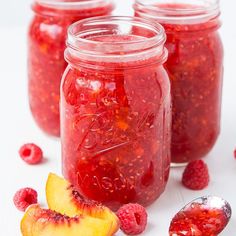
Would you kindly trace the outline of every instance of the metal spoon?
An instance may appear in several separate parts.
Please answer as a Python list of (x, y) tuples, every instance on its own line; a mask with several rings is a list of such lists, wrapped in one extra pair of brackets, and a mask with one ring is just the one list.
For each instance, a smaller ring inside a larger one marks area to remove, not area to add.
[[(205, 235), (203, 236), (212, 235), (217, 235), (224, 230), (228, 223), (230, 219), (232, 214), (232, 210), (230, 204), (225, 200), (219, 197), (213, 196), (205, 196), (196, 199), (189, 203), (178, 212), (173, 219), (170, 226), (169, 233), (170, 236), (199, 235)], [(195, 213), (201, 213), (201, 217)], [(218, 218), (217, 212), (219, 212), (219, 216)], [(213, 213), (212, 218), (209, 217)], [(211, 232), (208, 234), (207, 232)]]

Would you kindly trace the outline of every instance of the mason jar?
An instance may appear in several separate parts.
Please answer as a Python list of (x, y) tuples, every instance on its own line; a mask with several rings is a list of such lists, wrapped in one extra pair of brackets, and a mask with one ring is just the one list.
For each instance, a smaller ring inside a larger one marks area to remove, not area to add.
[(167, 41), (165, 45), (168, 49), (169, 55), (168, 59), (165, 65), (171, 82), (172, 90), (173, 113), (172, 124), (172, 143), (171, 154), (173, 163), (185, 163), (206, 156), (212, 149), (216, 141), (220, 131), (222, 89), (223, 71), (223, 48), (220, 36), (218, 31), (221, 25), (219, 18), (220, 15), (219, 0), (193, 0), (189, 1), (181, 0), (137, 0), (134, 5), (135, 15), (147, 19), (160, 23), (164, 26), (167, 36)]
[(113, 3), (109, 0), (88, 0), (84, 1), (74, 0), (35, 0), (32, 6), (34, 12), (34, 16), (29, 27), (28, 40), (28, 82), (29, 102), (32, 114), (38, 126), (46, 133), (55, 136), (60, 136), (59, 105), (59, 96), (61, 77), (67, 65), (66, 61), (64, 59), (64, 51), (66, 47), (65, 42), (69, 25), (79, 20), (94, 16), (110, 15), (113, 8)]
[(129, 17), (98, 17), (77, 22), (70, 27), (68, 33), (67, 48), (65, 52), (65, 58), (69, 65), (64, 74), (61, 87), (61, 129), (63, 172), (65, 177), (75, 186), (82, 196), (104, 203), (114, 210), (125, 203), (137, 202), (145, 206), (149, 205), (159, 197), (164, 190), (168, 179), (170, 165), (171, 109), (170, 86), (169, 79), (163, 65), (167, 58), (167, 51), (164, 46), (166, 36), (162, 26), (139, 18)]

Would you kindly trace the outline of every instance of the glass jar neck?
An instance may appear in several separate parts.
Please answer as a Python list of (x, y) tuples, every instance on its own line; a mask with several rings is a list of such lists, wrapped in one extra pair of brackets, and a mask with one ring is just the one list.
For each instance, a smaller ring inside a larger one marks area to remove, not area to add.
[(218, 19), (220, 13), (219, 0), (190, 0), (192, 1), (186, 0), (136, 0), (134, 6), (135, 11), (138, 16), (157, 21), (157, 22), (165, 24), (186, 25), (203, 24), (213, 20)]
[(113, 0), (34, 0), (34, 2), (32, 6), (33, 11), (40, 15), (57, 16), (71, 16), (71, 17), (80, 15), (81, 19), (89, 17), (104, 15), (108, 15), (111, 14), (112, 10), (114, 9), (114, 5)]
[(163, 64), (167, 57), (167, 53), (164, 46), (166, 39), (165, 31), (161, 25), (142, 19), (135, 17), (119, 17), (109, 16), (107, 17), (97, 17), (84, 20), (75, 23), (69, 28), (68, 33), (67, 48), (65, 53), (65, 57), (68, 62), (73, 65), (80, 64), (86, 64), (87, 67), (96, 65), (97, 69), (100, 66), (104, 68), (109, 65), (109, 67), (116, 66), (114, 67), (142, 66), (145, 64), (153, 62)]

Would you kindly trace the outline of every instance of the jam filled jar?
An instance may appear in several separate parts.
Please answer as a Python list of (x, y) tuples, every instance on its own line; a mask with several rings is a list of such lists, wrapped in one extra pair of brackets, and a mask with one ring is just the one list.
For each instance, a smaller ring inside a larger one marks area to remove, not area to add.
[(170, 164), (170, 135), (171, 123), (170, 84), (168, 76), (163, 66), (167, 58), (167, 52), (163, 45), (166, 39), (164, 29), (159, 25), (139, 18), (125, 17), (99, 17), (81, 21), (72, 25), (69, 29), (68, 34), (67, 48), (65, 54), (66, 59), (69, 64), (64, 74), (61, 89), (61, 131), (63, 166), (63, 174), (77, 189), (83, 197), (101, 202), (115, 210), (124, 203), (137, 202), (146, 206), (156, 200), (164, 190), (168, 179)]
[(35, 0), (32, 8), (35, 13), (35, 15), (29, 27), (28, 40), (28, 76), (29, 80), (28, 84), (29, 100), (31, 111), (36, 122), (41, 129), (49, 135), (58, 136), (60, 135), (59, 96), (61, 77), (67, 65), (64, 59), (64, 51), (66, 47), (65, 42), (69, 25), (79, 20), (94, 16), (110, 15), (113, 8), (113, 5), (110, 0), (88, 0), (84, 1), (74, 0)]
[(193, 0), (189, 1), (179, 0), (136, 0), (134, 7), (136, 16), (153, 20), (162, 24), (166, 30), (167, 38), (166, 46), (169, 52), (168, 62), (164, 65), (168, 72), (171, 81), (172, 89), (173, 114), (172, 121), (172, 163), (183, 163), (204, 157), (211, 150), (215, 143), (219, 134), (220, 128), (221, 103), (223, 68), (223, 49), (221, 40), (218, 31), (220, 26), (219, 17), (220, 13), (218, 0)]

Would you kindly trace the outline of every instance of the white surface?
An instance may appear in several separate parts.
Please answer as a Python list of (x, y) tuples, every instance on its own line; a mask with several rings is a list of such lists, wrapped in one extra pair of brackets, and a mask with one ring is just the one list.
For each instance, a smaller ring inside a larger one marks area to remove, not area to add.
[[(60, 146), (59, 141), (48, 137), (39, 131), (32, 119), (28, 108), (27, 97), (26, 54), (26, 30), (30, 12), (27, 5), (30, 0), (12, 0), (1, 3), (0, 20), (0, 75), (1, 79), (0, 90), (0, 154), (1, 158), (0, 173), (0, 235), (5, 236), (20, 236), (19, 224), (22, 214), (16, 210), (11, 199), (17, 189), (23, 187), (30, 186), (38, 190), (40, 202), (44, 204), (45, 200), (44, 187), (48, 172), (53, 172), (60, 173)], [(173, 215), (187, 202), (199, 196), (210, 194), (221, 196), (228, 200), (231, 204), (234, 212), (236, 210), (236, 192), (235, 188), (236, 176), (236, 160), (234, 160), (232, 152), (236, 146), (236, 47), (235, 39), (236, 37), (236, 29), (234, 23), (236, 19), (235, 9), (236, 5), (234, 1), (224, 1), (222, 5), (223, 15), (223, 27), (221, 31), (225, 47), (225, 74), (223, 100), (222, 132), (217, 144), (214, 149), (206, 159), (210, 169), (211, 175), (211, 181), (209, 186), (206, 190), (197, 192), (188, 190), (182, 187), (180, 183), (182, 169), (172, 170), (169, 182), (166, 191), (157, 202), (148, 209), (149, 213), (149, 221), (148, 230), (142, 235), (149, 236), (167, 236), (169, 223)], [(43, 148), (47, 159), (42, 165), (36, 166), (29, 166), (22, 162), (17, 153), (20, 146), (26, 142), (35, 142)], [(228, 227), (221, 235), (224, 236), (235, 236), (236, 226), (236, 215), (234, 215)], [(121, 10), (127, 15), (128, 11), (129, 0), (124, 0), (119, 3), (118, 14), (122, 14)]]

